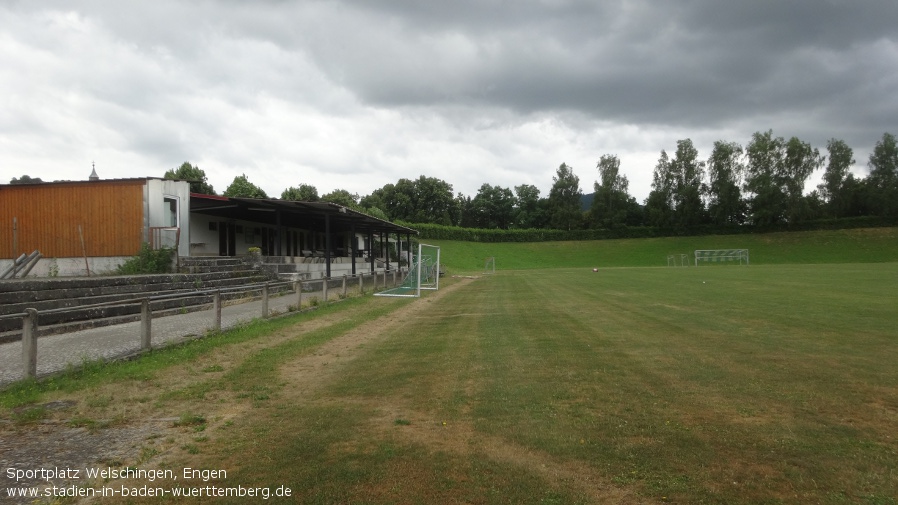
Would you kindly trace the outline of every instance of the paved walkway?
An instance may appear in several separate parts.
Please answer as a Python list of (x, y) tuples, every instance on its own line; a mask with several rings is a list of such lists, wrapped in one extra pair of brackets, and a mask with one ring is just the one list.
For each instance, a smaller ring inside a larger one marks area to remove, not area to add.
[[(85, 361), (122, 358), (140, 351), (140, 321), (111, 326), (101, 327), (62, 334), (39, 337), (37, 344), (37, 373), (39, 377), (65, 370), (69, 365), (78, 365)], [(158, 347), (168, 343), (179, 342), (190, 336), (203, 335), (213, 327), (213, 310), (200, 311), (152, 319), (152, 347)], [(23, 354), (21, 341), (0, 344), (0, 387), (24, 378)], [(222, 307), (222, 330), (262, 317), (262, 300), (256, 300), (240, 304)], [(296, 305), (296, 293), (269, 298), (269, 313), (286, 313), (290, 305)], [(304, 304), (313, 297), (324, 299), (321, 292), (302, 292)], [(341, 289), (330, 288), (329, 298), (336, 299)]]

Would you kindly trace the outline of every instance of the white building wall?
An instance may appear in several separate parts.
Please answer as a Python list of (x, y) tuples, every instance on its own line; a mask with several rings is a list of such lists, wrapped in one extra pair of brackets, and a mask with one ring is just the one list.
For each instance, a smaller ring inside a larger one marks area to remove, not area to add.
[(166, 199), (174, 200), (177, 205), (177, 213), (175, 224), (180, 230), (180, 241), (178, 249), (178, 256), (186, 256), (190, 254), (190, 187), (189, 182), (163, 179), (148, 179), (146, 187), (145, 203), (147, 227), (167, 227), (173, 225), (169, 220), (170, 212), (166, 204)]

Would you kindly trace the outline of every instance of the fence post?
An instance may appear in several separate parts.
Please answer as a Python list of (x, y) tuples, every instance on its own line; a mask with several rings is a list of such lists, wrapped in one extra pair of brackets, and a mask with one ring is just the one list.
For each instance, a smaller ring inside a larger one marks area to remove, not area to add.
[(343, 275), (342, 290), (342, 297), (345, 298), (347, 297), (347, 275), (345, 274)]
[(262, 318), (267, 318), (269, 314), (269, 285), (267, 282), (262, 285)]
[(297, 311), (301, 311), (302, 299), (302, 281), (296, 280), (294, 283), (294, 288), (296, 293), (297, 299)]
[(141, 302), (141, 346), (142, 350), (149, 350), (151, 347), (151, 334), (152, 316), (148, 299), (144, 298)]
[(37, 309), (27, 308), (25, 311), (26, 315), (23, 319), (22, 333), (24, 374), (27, 378), (36, 378), (37, 356), (38, 313)]
[(324, 303), (328, 301), (328, 285), (329, 277), (325, 276), (322, 281), (323, 299)]
[(221, 317), (222, 313), (221, 298), (221, 290), (217, 289), (213, 294), (213, 330), (216, 332), (220, 332), (221, 328)]
[(364, 294), (364, 290), (363, 279), (364, 275), (363, 273), (359, 273), (359, 294), (362, 295)]

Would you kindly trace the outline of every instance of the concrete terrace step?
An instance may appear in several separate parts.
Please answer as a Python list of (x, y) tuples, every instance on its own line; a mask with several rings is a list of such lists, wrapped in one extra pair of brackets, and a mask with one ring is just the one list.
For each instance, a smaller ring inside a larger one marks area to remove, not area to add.
[[(70, 331), (90, 327), (93, 321), (107, 321), (121, 318), (130, 321), (139, 316), (139, 304), (116, 305), (115, 302), (172, 294), (184, 296), (173, 300), (157, 300), (150, 303), (153, 311), (191, 310), (194, 306), (211, 303), (211, 294), (191, 294), (201, 291), (233, 288), (273, 280), (277, 277), (264, 269), (255, 269), (242, 258), (180, 258), (181, 270), (191, 272), (158, 275), (81, 277), (75, 278), (35, 278), (0, 281), (0, 315), (21, 313), (28, 308), (37, 308), (42, 329), (39, 333)], [(17, 318), (0, 318), (0, 334), (21, 334), (21, 320)], [(223, 300), (249, 296), (245, 293), (223, 293)], [(104, 307), (86, 307), (97, 304), (112, 304)], [(55, 314), (51, 309), (69, 309)]]
[(179, 262), (183, 265), (187, 264), (196, 265), (208, 265), (213, 264), (222, 265), (229, 264), (234, 265), (246, 263), (246, 257), (226, 257), (204, 256), (191, 256), (189, 257), (180, 257)]
[(244, 258), (230, 257), (225, 258), (203, 257), (184, 257), (180, 259), (180, 269), (187, 273), (221, 272), (228, 271), (251, 269), (250, 265)]
[[(39, 311), (39, 325), (38, 336), (43, 336), (81, 330), (99, 326), (105, 326), (135, 321), (140, 319), (140, 305), (135, 303), (123, 305), (114, 305), (106, 307), (91, 307), (56, 313)], [(211, 294), (198, 294), (191, 296), (185, 292), (186, 297), (150, 301), (150, 307), (154, 318), (209, 309), (212, 305)], [(222, 292), (222, 304), (226, 305), (261, 299), (260, 293), (255, 291)], [(0, 319), (0, 324), (12, 322), (11, 327), (0, 329), (0, 343), (19, 340), (21, 336), (21, 319)], [(291, 292), (286, 286), (270, 291), (270, 296), (277, 296)]]
[(19, 310), (6, 310), (6, 306), (21, 303), (95, 297), (109, 295), (123, 295), (162, 292), (181, 289), (200, 289), (246, 283), (259, 282), (266, 277), (254, 270), (243, 270), (229, 273), (181, 274), (150, 276), (110, 277), (46, 280), (21, 280), (0, 282), (0, 314), (14, 312)]
[[(212, 289), (222, 289), (254, 283), (264, 282), (267, 278), (261, 277), (254, 278), (224, 279), (201, 284), (187, 282), (168, 285), (167, 289), (162, 289), (157, 285), (152, 285), (152, 289), (147, 289), (122, 292), (94, 294), (88, 294), (82, 293), (83, 296), (70, 296), (21, 301), (3, 305), (2, 314), (19, 313), (30, 307), (40, 311), (53, 309), (68, 308), (90, 305), (101, 304), (133, 299), (150, 297), (167, 294), (182, 294), (186, 295), (194, 292)], [(0, 329), (2, 329), (2, 320), (0, 320)]]
[[(226, 289), (264, 282), (269, 280), (265, 277), (256, 276), (251, 278), (220, 279), (204, 285), (198, 285), (188, 282), (175, 285), (168, 285), (168, 289), (159, 289), (162, 285), (150, 285), (158, 289), (85, 296), (72, 296), (48, 299), (24, 301), (3, 304), (1, 314), (9, 314), (22, 313), (28, 308), (33, 308), (41, 312), (56, 309), (72, 309), (62, 313), (55, 314), (51, 313), (42, 314), (41, 318), (53, 324), (67, 320), (88, 319), (96, 317), (103, 317), (111, 311), (124, 309), (102, 308), (81, 308), (87, 306), (99, 304), (110, 304), (129, 300), (173, 294), (191, 297), (192, 293), (214, 289)], [(16, 329), (20, 324), (16, 319), (4, 318), (0, 322), (0, 332)], [(194, 303), (188, 297), (185, 301), (182, 297), (182, 305), (190, 305)], [(227, 293), (223, 293), (223, 298), (227, 299), (235, 295)], [(198, 295), (210, 298), (209, 294)]]

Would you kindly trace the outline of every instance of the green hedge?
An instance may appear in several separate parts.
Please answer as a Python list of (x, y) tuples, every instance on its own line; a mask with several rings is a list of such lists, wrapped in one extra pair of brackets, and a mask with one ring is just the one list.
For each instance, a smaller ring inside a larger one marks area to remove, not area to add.
[(684, 229), (667, 230), (653, 227), (624, 227), (612, 229), (559, 230), (555, 229), (489, 229), (465, 228), (426, 223), (418, 223), (396, 222), (402, 225), (417, 230), (419, 239), (448, 240), (489, 243), (508, 242), (584, 241), (593, 240), (679, 236), (728, 235), (755, 233), (765, 233), (783, 231), (803, 231), (882, 227), (898, 225), (898, 219), (887, 219), (876, 217), (857, 217), (851, 218), (818, 220), (799, 223), (760, 227), (745, 225), (722, 226), (712, 225), (705, 225)]

